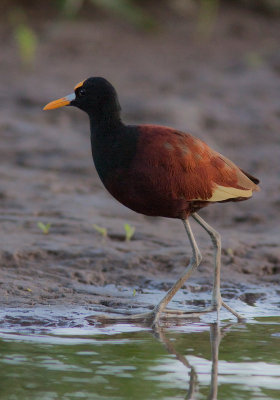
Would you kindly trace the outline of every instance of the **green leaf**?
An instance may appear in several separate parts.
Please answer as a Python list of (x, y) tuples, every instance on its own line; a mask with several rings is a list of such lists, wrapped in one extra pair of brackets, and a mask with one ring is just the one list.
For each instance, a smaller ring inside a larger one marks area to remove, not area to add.
[(130, 241), (133, 236), (135, 232), (135, 227), (130, 226), (129, 224), (125, 223), (124, 226), (125, 233), (126, 239), (126, 241)]
[(133, 290), (133, 296), (135, 296), (137, 292), (135, 288)]
[(93, 228), (105, 238), (107, 237), (107, 229), (99, 226), (95, 224), (93, 224)]
[(45, 224), (42, 222), (38, 222), (37, 225), (40, 230), (45, 234), (48, 234), (50, 229), (51, 225), (50, 223)]

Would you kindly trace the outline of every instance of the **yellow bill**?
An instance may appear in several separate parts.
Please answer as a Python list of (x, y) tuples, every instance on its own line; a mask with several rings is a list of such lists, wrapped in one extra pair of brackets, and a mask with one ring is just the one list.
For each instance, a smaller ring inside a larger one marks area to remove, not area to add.
[(49, 110), (54, 109), (65, 106), (69, 105), (71, 101), (75, 99), (75, 97), (76, 97), (74, 93), (71, 94), (66, 96), (51, 102), (46, 105), (43, 109), (44, 110)]

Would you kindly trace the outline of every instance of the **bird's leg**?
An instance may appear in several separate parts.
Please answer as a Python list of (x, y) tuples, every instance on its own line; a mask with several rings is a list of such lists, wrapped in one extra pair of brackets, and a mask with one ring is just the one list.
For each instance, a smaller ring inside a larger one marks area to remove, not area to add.
[(244, 318), (224, 302), (221, 297), (220, 290), (220, 282), (221, 260), (221, 239), (220, 234), (216, 231), (200, 217), (197, 213), (193, 213), (192, 216), (205, 231), (210, 235), (214, 248), (214, 256), (215, 262), (214, 279), (211, 305), (213, 310), (217, 310), (218, 316), (219, 318), (219, 311), (221, 306), (225, 307), (229, 311), (235, 316), (236, 316), (239, 321), (244, 320)]
[(191, 275), (195, 268), (197, 268), (201, 261), (202, 257), (193, 234), (188, 220), (183, 220), (184, 225), (192, 248), (192, 257), (189, 264), (184, 272), (155, 308), (151, 312), (120, 316), (99, 316), (99, 319), (106, 321), (120, 321), (143, 322), (151, 323), (155, 326), (158, 323), (161, 313), (164, 313), (164, 318), (182, 318), (199, 316), (201, 313), (205, 313), (215, 311), (219, 312), (221, 304), (240, 320), (244, 319), (229, 306), (222, 301), (220, 293), (220, 279), (221, 257), (221, 242), (220, 235), (199, 216), (195, 213), (191, 216), (207, 231), (211, 238), (215, 249), (215, 267), (214, 282), (211, 307), (200, 310), (193, 310), (187, 311), (166, 309), (166, 307), (173, 297)]
[(203, 227), (210, 236), (214, 247), (214, 261), (215, 263), (214, 278), (212, 295), (212, 299), (211, 303), (212, 307), (218, 310), (220, 309), (222, 302), (220, 291), (220, 282), (221, 260), (221, 239), (220, 234), (216, 231), (208, 224), (197, 214), (193, 212), (192, 216), (199, 224), (199, 225)]
[(190, 276), (195, 268), (197, 268), (201, 261), (202, 257), (198, 247), (191, 229), (189, 221), (187, 219), (182, 221), (185, 227), (192, 249), (192, 257), (186, 269), (176, 282), (159, 303), (153, 310), (154, 315), (154, 319), (153, 323), (155, 324), (158, 322), (161, 312), (165, 312), (167, 314), (180, 314), (180, 311), (170, 310), (164, 310), (173, 297), (182, 286), (185, 282)]
[[(176, 282), (159, 303), (151, 312), (131, 315), (119, 316), (99, 316), (99, 319), (106, 321), (118, 321), (151, 322), (154, 326), (157, 324), (161, 314), (163, 312), (165, 318), (172, 318), (176, 317), (180, 318), (185, 318), (185, 316), (197, 316), (200, 312), (194, 311), (184, 312), (180, 310), (173, 310), (165, 309), (167, 305), (173, 297), (182, 286), (185, 282), (190, 276), (195, 268), (201, 263), (202, 257), (197, 245), (188, 220), (183, 220), (184, 225), (192, 248), (192, 257), (186, 269)], [(208, 309), (200, 311), (207, 312), (213, 310)]]

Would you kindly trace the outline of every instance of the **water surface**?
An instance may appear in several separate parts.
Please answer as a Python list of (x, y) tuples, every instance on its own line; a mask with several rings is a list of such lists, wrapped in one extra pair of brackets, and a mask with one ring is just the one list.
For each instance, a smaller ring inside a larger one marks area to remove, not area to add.
[(28, 324), (15, 332), (10, 328), (2, 329), (0, 343), (1, 364), (0, 373), (1, 382), (0, 399), (11, 400), (93, 399), (97, 400), (142, 399), (216, 399), (228, 400), (247, 399), (280, 399), (280, 316), (251, 318), (248, 323), (240, 324), (222, 322), (219, 327), (214, 323), (197, 322), (171, 328), (164, 328), (155, 332), (147, 328), (124, 324), (110, 326), (62, 327), (37, 328)]

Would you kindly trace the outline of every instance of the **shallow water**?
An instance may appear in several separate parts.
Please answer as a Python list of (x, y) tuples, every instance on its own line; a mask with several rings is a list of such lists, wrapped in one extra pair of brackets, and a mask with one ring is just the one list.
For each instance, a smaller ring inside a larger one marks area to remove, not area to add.
[(44, 327), (34, 318), (23, 318), (24, 309), (21, 318), (21, 328), (17, 327), (16, 321), (10, 321), (1, 329), (0, 350), (1, 360), (0, 377), (1, 381), (0, 398), (10, 400), (38, 399), (42, 400), (61, 399), (94, 399), (98, 400), (135, 399), (232, 399), (280, 399), (280, 316), (250, 318), (249, 322), (240, 324), (221, 322), (219, 328), (216, 323), (202, 322), (189, 322), (177, 327), (165, 328), (155, 332), (149, 329), (127, 324), (85, 326), (78, 322), (78, 318), (84, 319), (80, 313), (73, 326), (65, 324), (61, 328), (48, 323), (47, 319)]

